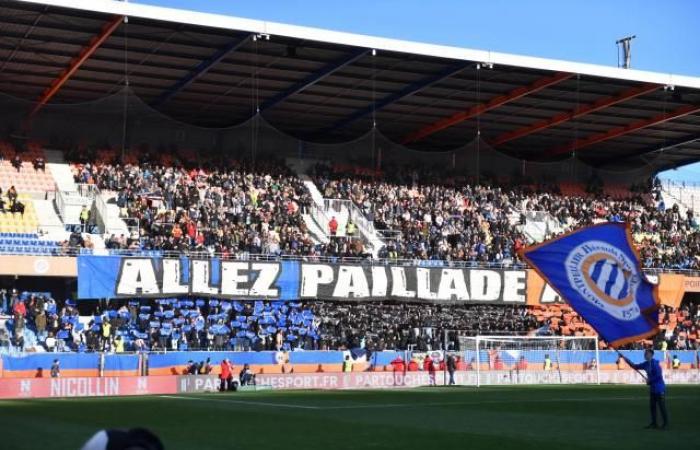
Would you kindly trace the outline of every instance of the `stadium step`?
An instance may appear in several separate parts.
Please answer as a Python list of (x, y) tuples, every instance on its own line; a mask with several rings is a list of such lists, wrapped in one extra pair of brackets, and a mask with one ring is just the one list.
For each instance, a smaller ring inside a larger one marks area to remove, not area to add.
[(316, 244), (327, 243), (330, 241), (328, 234), (324, 231), (316, 221), (311, 214), (303, 214), (302, 217), (307, 227), (309, 234), (312, 238)]
[(104, 224), (104, 232), (108, 235), (114, 234), (118, 236), (122, 234), (126, 236), (130, 234), (129, 229), (125, 221), (121, 219), (119, 208), (116, 204), (116, 193), (108, 191), (104, 191), (99, 194), (106, 205), (106, 217), (101, 218)]
[[(343, 237), (345, 235), (348, 219), (352, 213), (361, 218), (363, 222), (369, 223), (364, 215), (359, 209), (353, 205), (348, 206), (345, 202), (334, 202), (330, 199), (325, 199), (313, 180), (304, 172), (320, 161), (313, 161), (313, 164), (308, 162), (304, 163), (295, 163), (295, 159), (287, 159), (287, 163), (297, 174), (309, 192), (313, 200), (316, 207), (324, 213), (322, 214), (311, 214), (309, 218), (304, 219), (310, 231), (313, 229), (319, 230), (324, 235), (323, 242), (328, 242), (326, 239), (330, 240), (327, 228), (328, 221), (334, 216), (338, 224), (338, 231), (337, 236)], [(369, 249), (376, 258), (379, 252), (385, 244), (383, 240), (373, 228), (373, 226), (367, 227), (358, 226), (357, 229), (360, 234), (369, 245)], [(319, 216), (315, 220), (314, 215)], [(351, 212), (349, 208), (354, 209)]]
[(74, 179), (72, 171), (69, 165), (64, 162), (62, 163), (56, 163), (50, 162), (46, 165), (48, 170), (52, 175), (58, 190), (65, 192), (75, 192), (79, 189), (74, 181)]
[(34, 205), (39, 227), (42, 232), (47, 233), (62, 231), (64, 230), (64, 226), (56, 211), (52, 200), (35, 200)]

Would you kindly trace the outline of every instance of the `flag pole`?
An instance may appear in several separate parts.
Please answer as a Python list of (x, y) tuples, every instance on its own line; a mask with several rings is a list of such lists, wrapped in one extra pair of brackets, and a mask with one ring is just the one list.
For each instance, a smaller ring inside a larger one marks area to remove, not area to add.
[[(621, 358), (629, 365), (628, 359), (616, 348), (614, 348), (614, 349)], [(632, 368), (646, 381), (644, 382), (648, 381), (646, 376), (639, 370), (635, 368)]]

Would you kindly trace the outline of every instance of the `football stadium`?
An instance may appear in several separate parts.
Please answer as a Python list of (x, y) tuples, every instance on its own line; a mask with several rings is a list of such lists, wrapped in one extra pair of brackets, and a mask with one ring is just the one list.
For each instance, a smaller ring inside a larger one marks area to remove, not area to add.
[(627, 62), (617, 67), (430, 44), (113, 0), (0, 0), (0, 447), (10, 449), (177, 449), (354, 448), (647, 449), (695, 448), (700, 440), (700, 217), (700, 179), (674, 183), (658, 174), (700, 161), (700, 77), (636, 70), (629, 66), (630, 37), (619, 41)]

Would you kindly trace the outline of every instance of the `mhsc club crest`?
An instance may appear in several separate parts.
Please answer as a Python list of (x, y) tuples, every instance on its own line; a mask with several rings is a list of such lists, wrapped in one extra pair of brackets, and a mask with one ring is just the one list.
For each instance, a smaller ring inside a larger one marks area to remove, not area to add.
[(635, 263), (620, 249), (603, 241), (591, 240), (580, 244), (570, 251), (565, 261), (566, 272), (570, 285), (587, 301), (601, 310), (618, 319), (630, 321), (640, 316), (640, 310), (636, 301), (637, 291), (641, 283), (641, 275)]

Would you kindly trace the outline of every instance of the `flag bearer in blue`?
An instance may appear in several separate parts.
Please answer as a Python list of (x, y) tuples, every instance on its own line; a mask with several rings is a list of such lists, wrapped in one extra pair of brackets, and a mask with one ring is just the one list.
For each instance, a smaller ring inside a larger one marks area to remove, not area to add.
[(657, 405), (663, 420), (660, 429), (665, 430), (669, 426), (667, 410), (665, 404), (666, 388), (661, 367), (659, 362), (653, 358), (654, 352), (652, 349), (647, 349), (644, 354), (645, 361), (639, 364), (635, 364), (625, 357), (625, 359), (630, 366), (637, 370), (644, 370), (647, 375), (647, 383), (650, 389), (650, 405), (651, 423), (644, 428), (655, 429), (659, 428), (656, 415)]

